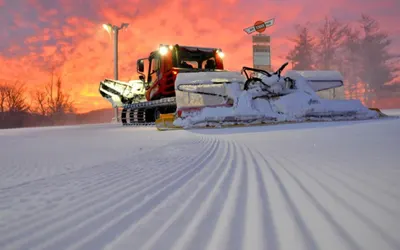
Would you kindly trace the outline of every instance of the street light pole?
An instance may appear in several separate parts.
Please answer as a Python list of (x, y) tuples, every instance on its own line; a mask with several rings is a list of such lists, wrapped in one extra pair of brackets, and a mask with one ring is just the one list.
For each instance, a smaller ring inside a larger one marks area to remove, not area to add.
[(118, 37), (119, 31), (118, 27), (114, 26), (113, 25), (114, 37), (114, 76), (115, 80), (118, 80)]
[[(107, 23), (109, 24), (103, 24), (103, 28), (110, 34), (113, 30), (114, 36), (114, 79), (117, 80), (118, 80), (118, 41), (119, 30), (124, 29), (122, 28), (126, 28), (130, 25), (127, 23), (123, 23), (119, 26), (114, 25)], [(115, 121), (120, 122), (118, 112), (118, 108), (116, 105), (115, 110)]]

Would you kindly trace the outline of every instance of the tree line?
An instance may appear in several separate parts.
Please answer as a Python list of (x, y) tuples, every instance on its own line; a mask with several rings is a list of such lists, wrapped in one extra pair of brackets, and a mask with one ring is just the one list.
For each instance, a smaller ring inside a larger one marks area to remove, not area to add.
[[(14, 82), (4, 82), (0, 83), (0, 128), (8, 128), (38, 126), (62, 125), (70, 123), (72, 115), (75, 113), (74, 104), (69, 95), (63, 90), (62, 79), (59, 77), (54, 77), (53, 72), (50, 81), (42, 88), (32, 91), (28, 91), (26, 85), (23, 83), (18, 81)], [(28, 101), (28, 95), (31, 99)]]
[[(400, 70), (399, 65), (400, 55), (390, 52), (392, 41), (389, 36), (389, 33), (381, 29), (378, 21), (367, 15), (362, 14), (355, 27), (347, 23), (342, 22), (334, 17), (326, 17), (322, 23), (315, 29), (309, 28), (310, 24), (298, 25), (295, 26), (296, 36), (288, 39), (294, 43), (294, 46), (287, 55), (286, 59), (290, 61), (294, 70), (338, 70), (344, 77), (347, 90), (349, 95), (356, 97), (357, 87), (362, 82), (364, 87), (363, 96), (365, 102), (371, 104), (376, 100), (384, 97), (387, 89), (393, 89), (388, 85), (396, 79)], [(399, 87), (400, 85), (390, 85)]]

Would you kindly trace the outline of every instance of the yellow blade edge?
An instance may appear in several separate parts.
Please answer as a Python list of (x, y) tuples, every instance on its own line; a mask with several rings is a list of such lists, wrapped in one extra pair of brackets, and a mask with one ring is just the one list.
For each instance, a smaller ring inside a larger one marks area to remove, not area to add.
[(379, 117), (385, 117), (389, 116), (385, 114), (378, 108), (368, 108), (371, 110), (376, 111), (379, 115)]
[(168, 114), (160, 114), (160, 116), (155, 122), (156, 128), (160, 131), (172, 130), (183, 129), (183, 128), (173, 125), (173, 123), (175, 119), (175, 115), (172, 113)]

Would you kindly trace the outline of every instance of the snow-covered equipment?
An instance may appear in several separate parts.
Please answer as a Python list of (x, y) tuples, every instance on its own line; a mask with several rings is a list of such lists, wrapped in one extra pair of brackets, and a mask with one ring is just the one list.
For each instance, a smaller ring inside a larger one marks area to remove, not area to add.
[(117, 80), (106, 79), (101, 82), (99, 87), (99, 91), (103, 98), (104, 98), (111, 102), (113, 107), (122, 107), (126, 103), (135, 103), (145, 101), (145, 89), (142, 80), (132, 80), (128, 82), (119, 81)]
[[(223, 60), (224, 54), (221, 49), (174, 45), (160, 45), (159, 49), (150, 53), (149, 57), (137, 60), (137, 71), (140, 79), (127, 82), (108, 79), (101, 81), (99, 89), (101, 95), (115, 107), (122, 107), (121, 120), (123, 125), (155, 125), (159, 130), (178, 129), (196, 127), (242, 125), (289, 122), (320, 121), (366, 119), (378, 118), (384, 115), (378, 110), (372, 110), (366, 107), (358, 100), (327, 100), (319, 97), (316, 92), (343, 86), (343, 78), (339, 71), (288, 71), (284, 76), (282, 73), (288, 63), (283, 64), (277, 71), (272, 73), (267, 71), (247, 67), (243, 67), (241, 72), (228, 71), (224, 69)], [(148, 61), (148, 67), (145, 72), (144, 61)]]
[(343, 86), (343, 77), (338, 71), (288, 71), (284, 77), (281, 73), (289, 63), (284, 63), (276, 72), (272, 73), (263, 70), (245, 67), (233, 77), (233, 72), (217, 72), (205, 75), (198, 75), (182, 73), (177, 78), (175, 83), (176, 87), (177, 112), (164, 119), (160, 119), (160, 129), (166, 129), (162, 121), (169, 120), (169, 124), (173, 124), (172, 128), (213, 127), (219, 127), (239, 125), (252, 125), (291, 122), (353, 120), (378, 118), (384, 115), (378, 110), (372, 110), (366, 107), (358, 100), (328, 100), (320, 98), (316, 92), (322, 90)]

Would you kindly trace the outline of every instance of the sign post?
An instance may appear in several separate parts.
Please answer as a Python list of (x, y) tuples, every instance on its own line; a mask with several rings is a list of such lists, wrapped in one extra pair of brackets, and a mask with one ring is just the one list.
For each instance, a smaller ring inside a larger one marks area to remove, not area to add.
[(262, 33), (267, 29), (265, 28), (272, 26), (275, 22), (275, 18), (265, 21), (257, 21), (251, 26), (244, 29), (247, 34), (251, 34), (258, 31), (258, 34), (252, 36), (253, 58), (253, 68), (261, 69), (263, 70), (270, 71), (272, 70), (271, 63), (270, 43), (271, 37)]
[(275, 18), (265, 21), (256, 21), (254, 25), (246, 28), (243, 30), (248, 34), (250, 34), (256, 31), (260, 33), (260, 34), (266, 30), (266, 28), (272, 26), (275, 22)]

